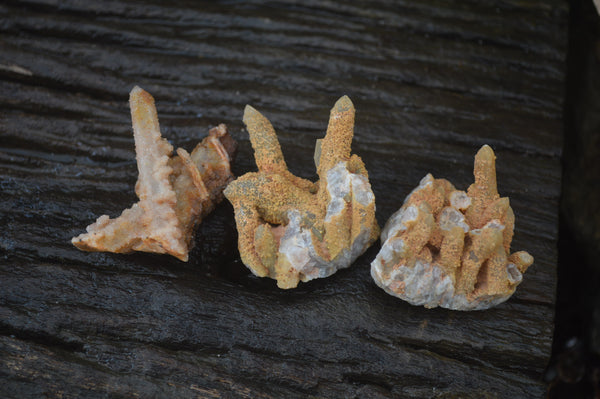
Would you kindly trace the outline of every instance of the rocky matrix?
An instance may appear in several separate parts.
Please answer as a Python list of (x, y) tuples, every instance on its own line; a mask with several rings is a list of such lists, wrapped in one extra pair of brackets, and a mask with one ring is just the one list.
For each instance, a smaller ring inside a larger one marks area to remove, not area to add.
[(446, 179), (435, 179), (429, 173), (406, 199), (402, 207), (388, 220), (381, 234), (382, 248), (371, 266), (371, 274), (376, 283), (388, 293), (412, 303), (430, 308), (439, 306), (456, 310), (473, 310), (489, 308), (505, 301), (513, 294), (525, 271), (533, 262), (533, 257), (525, 251), (510, 253), (515, 218), (508, 198), (499, 196), (497, 190), (494, 151), (486, 145), (480, 149), (475, 158), (474, 173), (475, 181), (466, 192), (458, 190)]

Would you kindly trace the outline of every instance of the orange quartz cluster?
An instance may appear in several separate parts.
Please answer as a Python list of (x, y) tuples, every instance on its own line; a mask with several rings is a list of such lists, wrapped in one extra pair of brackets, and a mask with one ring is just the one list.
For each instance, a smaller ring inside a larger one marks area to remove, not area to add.
[[(126, 253), (134, 251), (167, 253), (187, 262), (195, 226), (225, 196), (234, 206), (241, 259), (256, 276), (276, 278), (279, 288), (295, 288), (299, 282), (328, 276), (352, 264), (380, 235), (375, 215), (375, 199), (368, 178), (368, 173), (360, 157), (351, 154), (355, 112), (353, 104), (347, 96), (340, 98), (331, 110), (327, 133), (316, 145), (315, 160), (319, 180), (314, 182), (295, 176), (288, 170), (274, 129), (268, 119), (250, 106), (245, 106), (244, 119), (254, 151), (258, 172), (246, 174), (233, 181), (230, 164), (237, 145), (227, 132), (225, 124), (211, 129), (208, 136), (190, 153), (180, 148), (173, 155), (173, 147), (161, 136), (154, 98), (137, 86), (129, 93), (139, 175), (135, 190), (140, 200), (114, 220), (104, 214), (82, 234), (72, 239), (72, 243), (81, 250)], [(525, 251), (510, 254), (515, 218), (508, 198), (501, 198), (497, 191), (494, 151), (486, 144), (476, 153), (474, 169), (475, 181), (466, 192), (458, 190), (448, 181), (427, 175), (388, 221), (381, 234), (382, 248), (371, 265), (371, 274), (376, 283), (387, 292), (417, 305), (463, 310), (484, 309), (501, 303), (512, 295), (534, 258)]]
[(379, 230), (375, 217), (375, 203), (364, 164), (358, 156), (351, 154), (355, 109), (349, 98), (345, 96), (338, 100), (332, 109), (326, 136), (317, 142), (315, 157), (319, 179), (316, 183), (293, 175), (287, 168), (275, 131), (268, 119), (250, 106), (246, 106), (243, 120), (246, 125), (254, 151), (258, 172), (248, 173), (229, 184), (224, 194), (234, 206), (236, 222), (239, 235), (239, 248), (242, 260), (256, 276), (276, 278), (279, 288), (295, 288), (299, 282), (330, 275), (340, 268), (347, 267), (377, 239)]
[(372, 264), (372, 275), (377, 284), (389, 293), (406, 300), (413, 304), (429, 307), (441, 306), (461, 310), (482, 309), (501, 303), (510, 297), (522, 279), (522, 275), (533, 262), (533, 257), (524, 251), (509, 254), (513, 234), (515, 217), (508, 198), (499, 196), (496, 183), (495, 154), (489, 146), (485, 145), (480, 149), (475, 158), (474, 173), (475, 181), (466, 192), (457, 190), (449, 181), (427, 175), (416, 189), (408, 196), (400, 210), (391, 217), (381, 235), (382, 249)]
[(161, 135), (153, 96), (137, 86), (130, 92), (130, 104), (139, 176), (135, 188), (139, 201), (114, 220), (105, 214), (87, 228), (87, 232), (72, 239), (72, 243), (81, 250), (126, 253), (137, 251), (167, 253), (184, 261), (188, 261), (188, 253), (193, 242), (194, 226), (223, 199), (223, 188), (234, 178), (229, 167), (237, 145), (228, 133), (226, 126), (222, 124), (210, 130), (208, 136), (190, 153), (179, 147), (173, 157), (173, 147)]

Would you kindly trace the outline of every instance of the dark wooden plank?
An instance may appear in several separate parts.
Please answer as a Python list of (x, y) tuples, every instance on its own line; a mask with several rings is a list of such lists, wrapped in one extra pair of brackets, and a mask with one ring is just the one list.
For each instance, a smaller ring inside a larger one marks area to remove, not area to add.
[[(557, 220), (560, 179), (563, 73), (566, 39), (567, 5), (561, 1), (449, 2), (368, 1), (350, 5), (333, 2), (205, 2), (165, 5), (161, 2), (101, 1), (5, 1), (0, 6), (0, 226), (0, 394), (7, 397), (146, 396), (171, 397), (465, 397), (538, 398), (545, 395), (541, 375), (550, 354), (555, 299)], [(416, 308), (383, 293), (369, 278), (369, 264), (380, 247), (376, 244), (349, 269), (290, 291), (278, 291), (273, 281), (252, 277), (238, 258), (232, 208), (225, 202), (201, 225), (189, 263), (147, 254), (123, 255), (79, 252), (68, 241), (101, 214), (116, 215), (133, 201), (136, 166), (126, 93), (137, 83), (155, 96), (163, 134), (175, 144), (189, 149), (213, 126), (224, 121), (240, 142), (235, 175), (255, 169), (251, 149), (240, 119), (246, 102), (268, 115), (278, 132), (290, 170), (304, 177), (314, 178), (313, 145), (326, 129), (329, 109), (340, 95), (349, 94), (358, 109), (353, 149), (366, 163), (377, 200), (377, 217), (381, 224), (400, 206), (404, 197), (428, 171), (465, 189), (471, 182), (473, 155), (486, 142), (496, 150), (500, 194), (509, 195), (518, 220), (513, 248), (527, 250), (537, 259), (512, 299), (493, 310), (466, 313)]]

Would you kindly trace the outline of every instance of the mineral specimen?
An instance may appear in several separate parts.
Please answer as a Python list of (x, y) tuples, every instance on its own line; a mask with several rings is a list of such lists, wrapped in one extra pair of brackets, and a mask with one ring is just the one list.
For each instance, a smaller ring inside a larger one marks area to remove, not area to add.
[(236, 222), (239, 235), (239, 248), (242, 260), (255, 275), (262, 277), (268, 276), (277, 280), (278, 287), (285, 289), (296, 287), (300, 280), (305, 281), (331, 275), (339, 269), (348, 267), (378, 238), (379, 230), (375, 217), (375, 201), (364, 164), (358, 156), (351, 154), (355, 109), (349, 98), (345, 96), (337, 101), (331, 112), (327, 133), (324, 139), (316, 141), (315, 160), (319, 181), (315, 183), (298, 177), (288, 171), (275, 131), (269, 121), (251, 106), (246, 106), (243, 119), (249, 133), (259, 172), (248, 173), (229, 184), (224, 194), (234, 206)]
[(510, 244), (512, 240), (515, 218), (507, 197), (501, 198), (497, 191), (494, 151), (486, 145), (480, 149), (475, 158), (474, 173), (475, 181), (466, 192), (458, 190), (446, 179), (434, 179), (430, 173), (422, 179), (418, 187), (409, 194), (401, 208), (388, 220), (381, 234), (382, 248), (371, 265), (371, 274), (376, 283), (388, 293), (401, 298), (413, 304), (432, 308), (438, 306), (458, 310), (470, 310), (485, 309), (504, 302), (513, 294), (525, 271), (533, 262), (533, 257), (524, 251), (510, 254)]
[(173, 148), (161, 135), (153, 96), (136, 86), (130, 93), (130, 103), (139, 175), (135, 190), (140, 200), (114, 220), (105, 215), (100, 216), (95, 223), (87, 227), (87, 232), (71, 240), (78, 249), (89, 251), (106, 251), (120, 253), (139, 251), (171, 254), (183, 261), (187, 261), (193, 238), (194, 226), (223, 199), (223, 189), (233, 178), (230, 168), (230, 162), (234, 154), (237, 144), (229, 135), (224, 123), (210, 130), (209, 135), (198, 144), (191, 154), (181, 148), (176, 149), (177, 156), (172, 156)]

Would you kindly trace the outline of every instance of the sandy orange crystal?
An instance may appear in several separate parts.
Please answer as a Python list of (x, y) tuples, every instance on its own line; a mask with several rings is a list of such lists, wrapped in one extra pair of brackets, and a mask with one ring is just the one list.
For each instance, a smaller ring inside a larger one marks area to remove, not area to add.
[(486, 145), (480, 149), (475, 158), (474, 173), (475, 181), (466, 192), (457, 190), (448, 180), (434, 178), (429, 173), (406, 199), (402, 207), (388, 221), (381, 234), (382, 248), (372, 264), (371, 273), (377, 284), (387, 292), (414, 304), (429, 307), (439, 306), (460, 310), (484, 309), (498, 304), (508, 299), (522, 280), (522, 275), (533, 262), (533, 257), (524, 251), (509, 254), (513, 235), (515, 218), (508, 198), (501, 198), (497, 191), (495, 164), (495, 153)]
[(72, 243), (81, 250), (126, 253), (140, 251), (170, 254), (184, 261), (188, 261), (188, 253), (192, 244), (194, 226), (223, 199), (223, 189), (232, 179), (230, 163), (236, 148), (236, 143), (228, 134), (226, 126), (222, 124), (210, 130), (209, 135), (190, 153), (179, 147), (173, 156), (173, 148), (161, 135), (154, 100), (150, 94), (136, 86), (130, 93), (130, 103), (139, 175), (135, 188), (139, 201), (113, 220), (106, 215), (99, 217), (95, 223), (87, 227), (87, 232), (72, 239)]
[(280, 288), (295, 288), (300, 280), (305, 281), (330, 275), (341, 268), (347, 267), (377, 239), (379, 230), (375, 217), (375, 201), (368, 179), (368, 175), (361, 158), (351, 154), (355, 109), (349, 98), (345, 96), (338, 100), (331, 112), (326, 137), (317, 142), (315, 157), (319, 181), (315, 183), (295, 176), (288, 170), (275, 132), (269, 121), (251, 106), (245, 106), (244, 119), (254, 151), (258, 172), (248, 173), (229, 184), (224, 193), (234, 207), (237, 227), (239, 235), (239, 248), (242, 260), (254, 274), (262, 277), (267, 276), (276, 279)]

